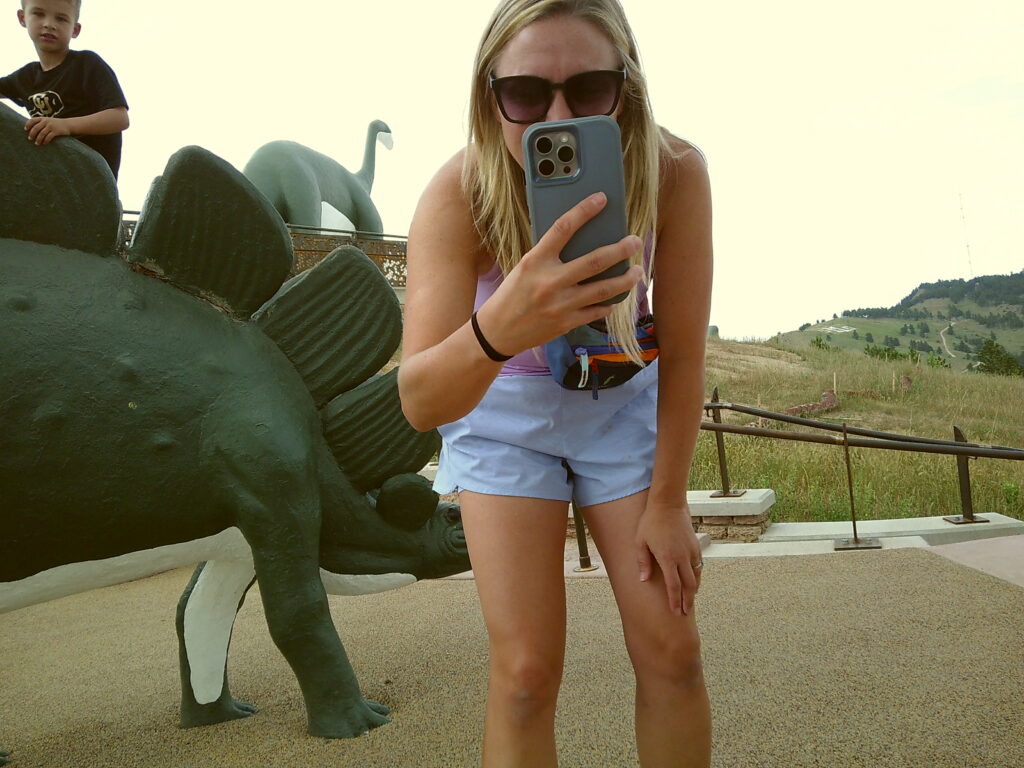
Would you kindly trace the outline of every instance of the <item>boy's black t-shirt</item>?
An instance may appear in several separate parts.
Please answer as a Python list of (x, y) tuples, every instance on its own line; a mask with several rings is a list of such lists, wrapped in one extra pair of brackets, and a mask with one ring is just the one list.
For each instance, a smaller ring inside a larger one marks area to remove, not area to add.
[[(87, 116), (108, 109), (128, 106), (115, 74), (102, 58), (92, 51), (69, 51), (66, 58), (59, 66), (44, 72), (39, 62), (32, 62), (6, 77), (0, 78), (0, 96), (5, 96), (28, 110), (31, 116), (70, 118)], [(120, 165), (122, 141), (121, 132), (104, 135), (80, 135), (75, 137), (101, 154), (107, 162), (116, 179)]]

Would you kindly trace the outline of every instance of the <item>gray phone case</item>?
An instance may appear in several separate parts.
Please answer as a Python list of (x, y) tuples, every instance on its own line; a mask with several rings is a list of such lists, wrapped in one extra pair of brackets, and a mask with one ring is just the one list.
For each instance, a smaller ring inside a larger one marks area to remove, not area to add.
[[(617, 242), (628, 234), (625, 188), (620, 133), (617, 123), (606, 115), (559, 121), (536, 123), (529, 127), (522, 138), (526, 181), (526, 194), (534, 244), (538, 241), (557, 219), (578, 203), (593, 193), (604, 192), (608, 199), (607, 205), (597, 216), (586, 223), (574, 234), (560, 254), (562, 262), (568, 262), (600, 247)], [(572, 134), (575, 139), (575, 151), (578, 164), (571, 175), (554, 178), (542, 176), (537, 167), (538, 152), (535, 137), (560, 131)], [(582, 282), (589, 282), (623, 274), (630, 265), (625, 260)], [(628, 294), (622, 294), (604, 303), (620, 302)]]

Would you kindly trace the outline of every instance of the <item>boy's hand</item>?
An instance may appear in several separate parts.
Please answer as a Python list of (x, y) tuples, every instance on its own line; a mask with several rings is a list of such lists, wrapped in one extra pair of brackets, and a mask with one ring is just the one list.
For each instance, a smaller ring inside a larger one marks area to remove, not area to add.
[(28, 139), (38, 146), (49, 144), (55, 137), (72, 135), (65, 119), (50, 117), (33, 117), (26, 122), (25, 129), (28, 133)]

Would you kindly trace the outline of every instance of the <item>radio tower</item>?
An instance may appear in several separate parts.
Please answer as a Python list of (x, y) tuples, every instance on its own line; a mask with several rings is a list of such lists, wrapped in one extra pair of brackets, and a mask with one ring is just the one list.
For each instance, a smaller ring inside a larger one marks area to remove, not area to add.
[(961, 218), (964, 232), (965, 244), (968, 262), (970, 279), (973, 279), (973, 267), (971, 257), (970, 247), (964, 210), (962, 193), (958, 193), (959, 198)]

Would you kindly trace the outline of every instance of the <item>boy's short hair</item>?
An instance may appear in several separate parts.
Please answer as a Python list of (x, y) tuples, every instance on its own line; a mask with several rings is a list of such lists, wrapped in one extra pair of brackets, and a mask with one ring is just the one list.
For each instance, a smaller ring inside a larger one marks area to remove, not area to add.
[[(68, 0), (74, 5), (75, 9), (75, 17), (76, 23), (80, 15), (82, 0)], [(22, 10), (25, 10), (27, 0), (21, 0), (21, 6)]]

